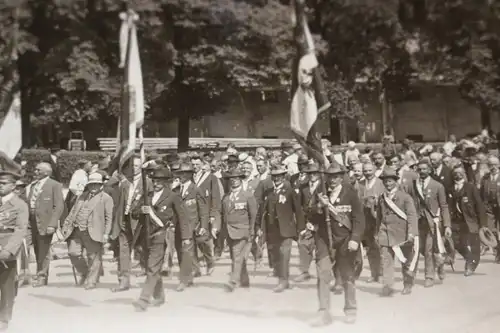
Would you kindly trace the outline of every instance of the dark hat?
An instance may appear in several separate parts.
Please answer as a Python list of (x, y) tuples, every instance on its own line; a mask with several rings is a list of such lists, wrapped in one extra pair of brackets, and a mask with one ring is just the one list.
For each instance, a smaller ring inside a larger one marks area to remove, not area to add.
[(323, 172), (326, 174), (332, 175), (339, 174), (345, 174), (346, 172), (346, 168), (341, 165), (337, 163), (333, 163)]
[(162, 167), (160, 168), (159, 168), (152, 170), (152, 172), (150, 176), (153, 179), (168, 179), (172, 178), (172, 174), (171, 173), (167, 168)]
[(176, 162), (174, 164), (173, 162), (170, 166), (171, 171), (175, 172), (179, 171), (180, 167), (180, 163)]
[(222, 176), (225, 178), (244, 178), (244, 174), (238, 169), (233, 169), (228, 171)]
[(486, 227), (482, 227), (479, 231), (479, 237), (481, 241), (484, 245), (489, 247), (492, 248), (496, 248), (498, 243), (497, 244), (497, 240), (491, 230)]
[(304, 165), (309, 163), (309, 160), (307, 156), (305, 155), (300, 155), (298, 158), (297, 164), (300, 165)]
[(394, 169), (385, 167), (383, 171), (379, 178), (383, 180), (384, 179), (393, 178), (391, 179), (397, 180), (399, 179), (399, 175), (398, 174)]
[(182, 163), (177, 171), (178, 172), (194, 173), (194, 170), (191, 164), (186, 163)]
[(0, 176), (4, 176), (7, 175), (11, 176), (15, 179), (17, 180), (21, 178), (21, 175), (15, 172), (11, 171), (4, 170), (0, 170)]
[(281, 165), (275, 165), (277, 166), (273, 166), (270, 172), (271, 176), (273, 176), (282, 175), (287, 173), (287, 171), (285, 167)]
[(308, 164), (308, 165), (304, 167), (303, 172), (308, 173), (317, 173), (321, 171), (317, 163), (311, 163), (313, 164)]
[(288, 149), (293, 148), (293, 144), (291, 142), (287, 141), (283, 141), (281, 144), (281, 148), (284, 149)]
[(239, 157), (237, 155), (231, 154), (228, 157), (227, 162), (230, 163), (239, 163)]

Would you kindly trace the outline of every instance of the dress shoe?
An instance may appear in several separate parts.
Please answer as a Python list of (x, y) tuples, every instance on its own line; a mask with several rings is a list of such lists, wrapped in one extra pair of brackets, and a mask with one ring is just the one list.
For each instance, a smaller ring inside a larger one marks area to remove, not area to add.
[(333, 322), (333, 319), (329, 311), (325, 310), (320, 310), (316, 318), (311, 322), (311, 326), (314, 327), (321, 327), (329, 325)]
[(401, 293), (403, 295), (407, 295), (411, 294), (412, 290), (413, 289), (409, 286), (404, 286), (404, 287)]
[(160, 274), (162, 275), (160, 276), (169, 277), (171, 276), (171, 270), (169, 269), (166, 269), (162, 270)]
[(434, 285), (434, 280), (429, 278), (425, 279), (424, 287), (427, 288), (433, 287)]
[(367, 281), (365, 282), (370, 283), (378, 283), (380, 279), (378, 278), (380, 277), (369, 277)]
[(8, 330), (8, 326), (9, 326), (8, 322), (4, 321), (0, 321), (0, 332), (6, 332)]
[(77, 279), (78, 281), (77, 285), (80, 286), (84, 286), (86, 281), (86, 277), (85, 276), (81, 276)]
[(301, 283), (301, 282), (305, 282), (311, 279), (311, 275), (307, 272), (301, 274), (294, 279), (294, 282)]
[(185, 289), (194, 285), (193, 282), (190, 282), (186, 284), (186, 283), (181, 282), (178, 286), (177, 285), (176, 291), (181, 292), (185, 290)]
[(202, 276), (200, 271), (198, 271), (193, 274), (193, 275), (195, 278), (200, 277)]
[(471, 276), (474, 272), (474, 270), (468, 267), (468, 268), (465, 269), (464, 276), (469, 277), (467, 276)]
[(90, 283), (84, 286), (85, 291), (86, 290), (91, 290), (96, 289), (97, 285), (94, 283)]
[(42, 278), (39, 278), (33, 282), (32, 287), (37, 288), (45, 286), (47, 286), (47, 284), (48, 284), (46, 279)]
[(393, 288), (388, 286), (384, 286), (381, 292), (380, 296), (383, 297), (389, 297), (393, 296), (394, 292), (394, 290)]
[(349, 313), (351, 314), (346, 314), (345, 321), (346, 324), (353, 324), (355, 323), (357, 319), (357, 315), (355, 314)]
[(142, 300), (137, 300), (132, 303), (133, 306), (137, 312), (145, 312), (147, 310), (148, 304), (146, 301)]
[(130, 289), (130, 284), (127, 282), (121, 282), (119, 286), (111, 289), (112, 292), (121, 292), (126, 291)]
[(289, 289), (289, 285), (286, 283), (279, 283), (273, 290), (273, 292), (277, 293), (281, 293), (285, 291), (287, 289)]
[(154, 307), (159, 307), (165, 304), (165, 300), (162, 296), (162, 298), (154, 299), (150, 302), (150, 305)]
[(334, 285), (330, 287), (330, 291), (334, 293), (336, 295), (341, 295), (343, 292), (343, 288), (342, 286), (338, 284), (334, 284)]
[(235, 290), (236, 286), (234, 283), (230, 282), (229, 282), (225, 284), (224, 285), (224, 290), (227, 292), (233, 292)]

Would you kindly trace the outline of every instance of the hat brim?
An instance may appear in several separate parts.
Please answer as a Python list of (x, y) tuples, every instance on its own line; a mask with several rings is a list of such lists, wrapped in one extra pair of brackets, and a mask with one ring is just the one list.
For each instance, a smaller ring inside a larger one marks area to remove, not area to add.
[(180, 169), (175, 172), (182, 173), (194, 173), (194, 170), (184, 170)]
[(277, 176), (284, 175), (288, 172), (286, 171), (282, 171), (278, 172), (271, 172), (270, 175), (273, 176)]
[(486, 227), (482, 227), (479, 231), (479, 237), (481, 241), (484, 245), (492, 248), (496, 248), (498, 244), (498, 243), (496, 239), (491, 230)]
[(94, 184), (98, 184), (102, 185), (104, 183), (101, 181), (91, 181), (87, 182), (87, 185)]
[(322, 171), (318, 169), (306, 169), (302, 171), (305, 173), (319, 173)]
[(329, 175), (343, 175), (347, 173), (347, 171), (345, 170), (341, 170), (333, 172), (329, 171), (325, 171), (322, 173)]
[(390, 179), (399, 180), (399, 176), (395, 175), (382, 175), (378, 177), (380, 178), (379, 179), (383, 180), (386, 179)]
[(227, 174), (222, 177), (226, 179), (235, 178), (245, 178), (245, 175), (243, 174)]

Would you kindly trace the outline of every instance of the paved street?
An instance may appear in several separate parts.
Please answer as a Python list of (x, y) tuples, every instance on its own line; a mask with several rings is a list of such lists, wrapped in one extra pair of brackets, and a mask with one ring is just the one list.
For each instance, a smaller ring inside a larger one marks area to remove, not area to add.
[[(237, 326), (237, 333), (274, 332), (300, 333), (309, 332), (356, 332), (455, 333), (498, 333), (500, 329), (500, 309), (498, 305), (500, 286), (500, 265), (492, 264), (492, 254), (484, 255), (476, 275), (466, 279), (462, 274), (463, 260), (456, 262), (457, 274), (450, 271), (445, 284), (429, 289), (424, 289), (421, 273), (411, 296), (396, 295), (388, 299), (379, 297), (380, 285), (366, 284), (368, 270), (366, 266), (358, 286), (358, 296), (359, 310), (358, 323), (352, 326), (343, 323), (343, 296), (334, 296), (332, 306), (336, 321), (328, 328), (310, 328), (308, 323), (317, 310), (315, 280), (299, 285), (282, 294), (274, 294), (271, 289), (275, 286), (275, 279), (267, 277), (269, 271), (267, 266), (260, 267), (251, 278), (252, 286), (250, 290), (238, 290), (230, 295), (222, 290), (231, 264), (227, 255), (219, 263), (213, 276), (198, 278), (195, 287), (180, 293), (173, 291), (178, 280), (165, 278), (168, 303), (160, 308), (151, 308), (145, 313), (135, 313), (130, 303), (140, 294), (138, 287), (144, 278), (134, 278), (134, 288), (124, 293), (114, 294), (108, 289), (116, 285), (116, 263), (110, 263), (108, 254), (105, 266), (106, 274), (97, 290), (88, 291), (75, 287), (69, 259), (62, 259), (52, 262), (51, 279), (47, 288), (34, 289), (30, 287), (20, 288), (10, 332), (122, 332), (134, 332), (142, 329), (143, 333), (170, 332), (234, 332)], [(295, 252), (293, 259), (292, 274), (296, 275), (298, 258)], [(403, 288), (399, 279), (398, 288)]]

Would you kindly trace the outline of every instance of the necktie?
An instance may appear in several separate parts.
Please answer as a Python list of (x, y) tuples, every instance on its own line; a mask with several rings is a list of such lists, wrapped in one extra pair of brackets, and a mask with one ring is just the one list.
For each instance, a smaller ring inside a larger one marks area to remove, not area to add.
[(30, 208), (35, 208), (37, 199), (40, 193), (41, 188), (40, 183), (38, 180), (33, 186), (33, 192), (31, 196), (30, 204)]

